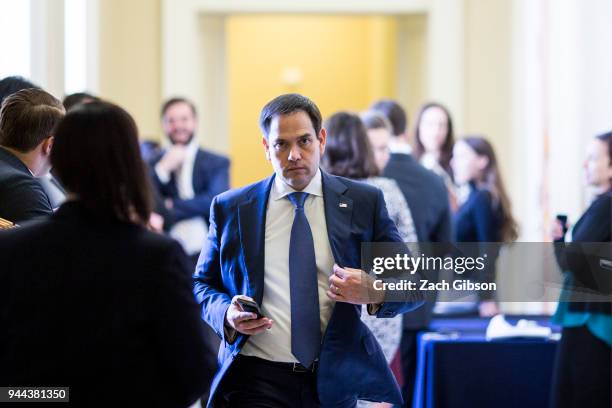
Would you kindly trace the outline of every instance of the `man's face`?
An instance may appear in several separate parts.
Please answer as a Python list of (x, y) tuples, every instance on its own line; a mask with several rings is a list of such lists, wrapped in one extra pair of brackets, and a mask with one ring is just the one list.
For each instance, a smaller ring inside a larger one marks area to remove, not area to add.
[(164, 132), (173, 144), (179, 144), (184, 145), (190, 142), (197, 127), (197, 121), (189, 104), (182, 102), (177, 102), (179, 103), (172, 104), (166, 111), (162, 119), (162, 126)]
[(611, 159), (608, 152), (608, 145), (600, 140), (594, 139), (590, 141), (587, 147), (587, 156), (584, 164), (586, 183), (591, 186), (605, 189), (609, 187), (612, 176), (612, 166)]
[(390, 152), (388, 146), (389, 140), (391, 136), (389, 130), (385, 128), (378, 128), (376, 129), (369, 129), (367, 132), (371, 147), (374, 154), (374, 158), (377, 166), (380, 171), (384, 169), (389, 160), (390, 156)]
[(288, 115), (280, 115), (273, 118), (271, 122), (268, 137), (262, 139), (267, 159), (271, 162), (275, 172), (284, 182), (296, 190), (301, 191), (308, 185), (318, 170), (320, 159), (324, 152), (326, 139), (326, 131), (322, 128), (317, 136), (312, 123), (307, 113), (303, 111), (297, 111)]

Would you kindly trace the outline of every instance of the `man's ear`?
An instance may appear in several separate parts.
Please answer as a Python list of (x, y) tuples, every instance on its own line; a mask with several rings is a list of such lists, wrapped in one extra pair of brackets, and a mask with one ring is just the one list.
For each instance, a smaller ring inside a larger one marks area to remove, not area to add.
[(325, 150), (326, 140), (327, 132), (326, 134), (326, 129), (322, 127), (319, 133), (318, 137), (317, 137), (320, 143), (320, 154), (323, 155)]
[(47, 156), (50, 155), (51, 151), (54, 141), (54, 136), (50, 136), (46, 138), (40, 143), (42, 144), (41, 149), (42, 153)]
[(264, 135), (262, 138), (262, 144), (264, 147), (265, 155), (267, 160), (269, 161), (271, 160), (270, 155), (269, 146), (267, 138)]

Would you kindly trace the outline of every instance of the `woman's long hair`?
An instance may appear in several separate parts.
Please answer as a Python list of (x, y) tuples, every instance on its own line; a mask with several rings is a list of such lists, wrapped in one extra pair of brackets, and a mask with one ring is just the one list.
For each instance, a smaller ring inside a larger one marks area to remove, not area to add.
[(358, 115), (347, 112), (338, 112), (327, 119), (324, 124), (327, 134), (325, 153), (322, 158), (321, 165), (329, 173), (340, 176), (355, 179), (361, 179), (379, 175), (380, 171), (376, 165), (373, 152), (370, 144), (365, 126)]
[(500, 206), (502, 215), (501, 234), (502, 241), (507, 242), (511, 242), (516, 240), (518, 236), (518, 227), (516, 222), (512, 215), (511, 206), (511, 202), (504, 186), (495, 153), (491, 144), (485, 138), (478, 136), (468, 136), (460, 140), (467, 144), (477, 155), (486, 157), (489, 160), (487, 166), (483, 169), (479, 179), (473, 181), (481, 188), (489, 191), (493, 198), (493, 203)]
[(149, 219), (152, 207), (151, 189), (149, 180), (139, 149), (137, 127), (132, 117), (122, 108), (107, 102), (91, 102), (76, 107), (67, 113), (56, 129), (51, 161), (55, 173), (69, 193), (73, 193), (91, 211), (100, 217), (146, 225)]
[(454, 143), (454, 133), (452, 119), (447, 108), (439, 103), (435, 102), (430, 102), (423, 105), (420, 109), (418, 113), (414, 128), (414, 154), (416, 159), (419, 161), (425, 152), (425, 148), (422, 142), (419, 128), (425, 111), (431, 108), (439, 108), (444, 112), (447, 118), (447, 134), (444, 142), (440, 148), (439, 163), (442, 168), (452, 177), (452, 169), (450, 165)]

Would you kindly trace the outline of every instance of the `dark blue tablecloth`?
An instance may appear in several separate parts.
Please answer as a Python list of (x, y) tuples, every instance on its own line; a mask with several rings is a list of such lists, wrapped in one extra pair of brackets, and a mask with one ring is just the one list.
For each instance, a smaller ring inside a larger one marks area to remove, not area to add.
[[(419, 351), (414, 403), (414, 408), (547, 408), (556, 342), (549, 340), (519, 340), (486, 341), (484, 333), (488, 320), (484, 319), (444, 319), (444, 322), (438, 321), (431, 325), (447, 334), (433, 333), (423, 333), (419, 338)], [(516, 319), (509, 318), (508, 321), (515, 323)]]

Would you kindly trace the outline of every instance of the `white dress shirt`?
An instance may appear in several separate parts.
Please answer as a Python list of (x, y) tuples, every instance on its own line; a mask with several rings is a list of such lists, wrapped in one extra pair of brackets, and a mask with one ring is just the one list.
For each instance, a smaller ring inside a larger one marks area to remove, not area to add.
[[(273, 361), (286, 362), (298, 362), (291, 352), (291, 309), (289, 267), (289, 253), (290, 235), (295, 213), (295, 207), (286, 196), (295, 191), (278, 177), (276, 176), (270, 192), (267, 209), (265, 232), (265, 255), (263, 300), (261, 306), (263, 314), (274, 321), (271, 329), (250, 337), (240, 353)], [(303, 191), (309, 194), (304, 205), (305, 214), (309, 222), (313, 237), (317, 267), (321, 333), (324, 334), (335, 303), (326, 295), (329, 285), (328, 279), (333, 272), (334, 259), (328, 237), (324, 207), (321, 170), (315, 176)]]
[(394, 141), (396, 140), (391, 139), (388, 144), (389, 151), (393, 154), (393, 153), (406, 154), (411, 154), (412, 152), (412, 148), (410, 144), (402, 142)]
[[(201, 217), (193, 217), (193, 218), (182, 220), (173, 225), (169, 234), (180, 243), (187, 254), (191, 255), (198, 254), (201, 250), (208, 232), (207, 222)], [(194, 198), (195, 194), (193, 187), (193, 177), (195, 160), (199, 147), (197, 139), (194, 136), (187, 146), (186, 156), (182, 164), (175, 172), (175, 177), (179, 198), (184, 200)], [(170, 175), (156, 166), (155, 170), (158, 177), (163, 183), (167, 183), (170, 179)]]

